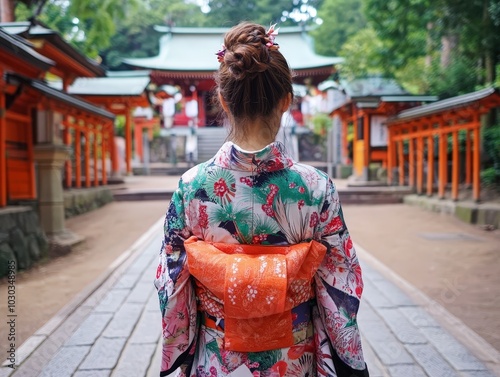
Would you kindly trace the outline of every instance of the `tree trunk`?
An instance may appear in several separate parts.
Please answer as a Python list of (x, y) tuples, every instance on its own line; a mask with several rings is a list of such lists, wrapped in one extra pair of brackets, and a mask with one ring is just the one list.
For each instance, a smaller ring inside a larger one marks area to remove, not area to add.
[(14, 22), (15, 20), (15, 2), (12, 0), (0, 0), (0, 22)]
[(441, 66), (446, 69), (450, 64), (452, 55), (454, 51), (458, 45), (459, 38), (457, 34), (450, 34), (444, 35), (441, 39), (442, 44), (441, 57)]
[(426, 36), (426, 48), (425, 65), (426, 67), (430, 67), (432, 63), (433, 42), (431, 33), (434, 26), (433, 22), (428, 22), (426, 27), (427, 31)]

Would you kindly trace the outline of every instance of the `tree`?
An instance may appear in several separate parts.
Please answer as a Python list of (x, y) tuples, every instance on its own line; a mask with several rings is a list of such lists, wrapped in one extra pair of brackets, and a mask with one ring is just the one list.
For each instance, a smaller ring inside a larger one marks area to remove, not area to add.
[(181, 27), (196, 27), (203, 26), (207, 21), (205, 16), (197, 5), (193, 4), (188, 4), (181, 0), (175, 0), (167, 2), (160, 0), (150, 0), (148, 4), (142, 3), (134, 13), (117, 22), (117, 32), (111, 38), (110, 47), (101, 51), (101, 55), (104, 64), (113, 69), (116, 69), (121, 67), (123, 57), (145, 57), (157, 55), (159, 46), (158, 41), (160, 35), (154, 29), (154, 25), (169, 25)]
[(362, 11), (362, 0), (325, 0), (318, 11), (318, 16), (322, 19), (323, 23), (311, 33), (315, 41), (315, 48), (317, 53), (332, 56), (338, 56), (342, 46), (347, 40), (351, 36), (355, 34), (366, 26), (366, 20)]
[(111, 0), (105, 1), (95, 0), (75, 1), (47, 0), (40, 14), (34, 14), (40, 9), (34, 1), (27, 4), (19, 2), (16, 8), (16, 20), (26, 20), (34, 16), (51, 28), (60, 32), (64, 38), (81, 50), (81, 52), (91, 57), (96, 57), (101, 49), (105, 48), (109, 45), (111, 36), (115, 33), (115, 24), (119, 19), (123, 19), (126, 14), (133, 13), (138, 4), (138, 0)]
[(370, 28), (365, 28), (350, 36), (344, 44), (339, 52), (340, 56), (345, 57), (345, 62), (342, 64), (340, 73), (342, 77), (350, 80), (375, 74), (383, 74), (384, 72), (381, 60), (381, 56), (383, 49), (383, 43), (377, 36), (374, 30)]

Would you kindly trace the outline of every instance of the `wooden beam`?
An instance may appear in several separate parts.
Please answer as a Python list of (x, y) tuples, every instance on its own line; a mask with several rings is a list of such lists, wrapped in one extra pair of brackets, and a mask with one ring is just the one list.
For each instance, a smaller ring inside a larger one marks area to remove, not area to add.
[(458, 135), (458, 131), (452, 132), (452, 138), (453, 142), (452, 147), (452, 200), (457, 201), (458, 199), (459, 174), (459, 148)]
[[(0, 91), (0, 207), (5, 207), (7, 204), (7, 174), (6, 151), (6, 108), (5, 93), (2, 91)], [(1, 68), (0, 67), (0, 79), (4, 76)]]

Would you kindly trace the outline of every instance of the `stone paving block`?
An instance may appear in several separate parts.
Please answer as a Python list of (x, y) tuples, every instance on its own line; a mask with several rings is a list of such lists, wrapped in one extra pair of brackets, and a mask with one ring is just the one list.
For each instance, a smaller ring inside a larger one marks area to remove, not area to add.
[(146, 303), (150, 296), (153, 292), (154, 288), (153, 284), (149, 283), (137, 283), (126, 300), (127, 303)]
[(402, 342), (406, 344), (423, 344), (427, 343), (426, 337), (421, 334), (418, 328), (412, 325), (401, 312), (397, 308), (385, 309), (387, 308), (374, 309), (384, 320), (387, 325), (392, 331), (397, 338)]
[[(145, 272), (146, 272), (147, 267), (150, 266), (150, 265), (152, 258), (150, 255), (144, 254), (137, 258), (127, 271), (129, 271), (133, 273), (137, 273), (141, 275)], [(151, 270), (149, 275), (153, 276), (155, 270)]]
[(120, 337), (127, 338), (129, 337), (139, 318), (145, 305), (133, 303), (124, 303), (119, 309), (110, 322), (104, 331), (102, 336), (108, 338), (115, 338)]
[(109, 377), (111, 373), (111, 370), (93, 370), (89, 371), (78, 371), (71, 377)]
[(65, 346), (88, 345), (92, 345), (107, 325), (111, 319), (113, 315), (110, 313), (91, 313), (87, 318), (81, 325), (77, 330), (65, 344)]
[(460, 374), (461, 377), (495, 377), (498, 375), (495, 375), (491, 372), (486, 370), (484, 371), (462, 371)]
[(123, 289), (117, 288), (109, 291), (106, 295), (93, 310), (95, 312), (105, 312), (112, 313), (116, 312), (127, 296), (131, 291), (130, 289)]
[(132, 335), (129, 340), (129, 343), (134, 344), (145, 344), (152, 343), (157, 344), (159, 340), (161, 333), (162, 329), (161, 320), (161, 314), (159, 310), (156, 312), (152, 312), (144, 311), (136, 326)]
[(403, 364), (412, 364), (414, 361), (401, 343), (393, 334), (382, 319), (378, 316), (370, 306), (365, 303), (363, 306), (362, 310), (360, 309), (358, 317), (360, 325), (360, 330), (384, 366)]
[(44, 367), (40, 377), (70, 377), (77, 369), (79, 365), (88, 353), (91, 347), (89, 346), (73, 346), (71, 347), (62, 347), (46, 366)]
[(160, 313), (160, 309), (158, 295), (155, 288), (153, 293), (149, 298), (147, 303), (146, 306), (145, 310), (149, 312), (156, 312)]
[(422, 345), (418, 344), (409, 344), (405, 347), (413, 356), (420, 366), (422, 367), (429, 377), (459, 377), (459, 375), (443, 358), (436, 349), (429, 344)]
[(405, 293), (394, 284), (386, 280), (374, 280), (373, 283), (380, 292), (392, 303), (396, 306), (402, 307), (403, 306), (416, 306), (416, 304), (410, 299), (406, 293)]
[(128, 289), (132, 289), (135, 285), (137, 281), (140, 277), (141, 275), (138, 273), (133, 273), (127, 270), (127, 271), (117, 282), (114, 287), (115, 288)]
[(381, 293), (375, 285), (369, 280), (364, 280), (364, 285), (363, 300), (366, 300), (372, 307), (379, 308), (388, 308), (395, 307), (395, 305), (389, 301), (387, 297)]
[(121, 356), (117, 366), (110, 377), (116, 377), (145, 376), (157, 347), (157, 344), (128, 344)]
[(389, 373), (391, 377), (427, 377), (427, 375), (419, 366), (415, 365), (396, 365), (398, 366), (393, 366), (389, 367)]
[(463, 371), (483, 371), (487, 368), (461, 344), (442, 328), (422, 328), (421, 330), (430, 342), (441, 354), (456, 370)]
[(371, 266), (367, 263), (363, 263), (363, 261), (361, 261), (361, 266), (364, 280), (367, 279), (371, 281), (379, 280), (383, 281), (387, 279), (377, 270), (373, 267)]
[(370, 377), (386, 377), (386, 374), (381, 370), (380, 366), (380, 362), (376, 356), (373, 350), (370, 346), (368, 342), (362, 336), (363, 353), (365, 361), (367, 365), (369, 371)]
[(116, 338), (110, 339), (101, 337), (96, 342), (83, 362), (79, 367), (78, 370), (98, 370), (105, 369), (109, 370), (113, 369), (116, 365), (127, 340), (126, 338)]
[(427, 327), (441, 327), (436, 321), (425, 309), (418, 307), (400, 307), (399, 309), (412, 324), (418, 328)]

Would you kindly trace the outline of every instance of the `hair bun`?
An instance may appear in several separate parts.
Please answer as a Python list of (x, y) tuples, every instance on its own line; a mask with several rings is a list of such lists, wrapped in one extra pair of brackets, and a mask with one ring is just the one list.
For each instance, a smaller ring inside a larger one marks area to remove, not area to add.
[(240, 45), (233, 50), (227, 50), (223, 60), (237, 80), (242, 80), (247, 77), (252, 78), (257, 74), (266, 71), (268, 67), (269, 57), (269, 53), (263, 54), (268, 49), (258, 46), (244, 45)]

